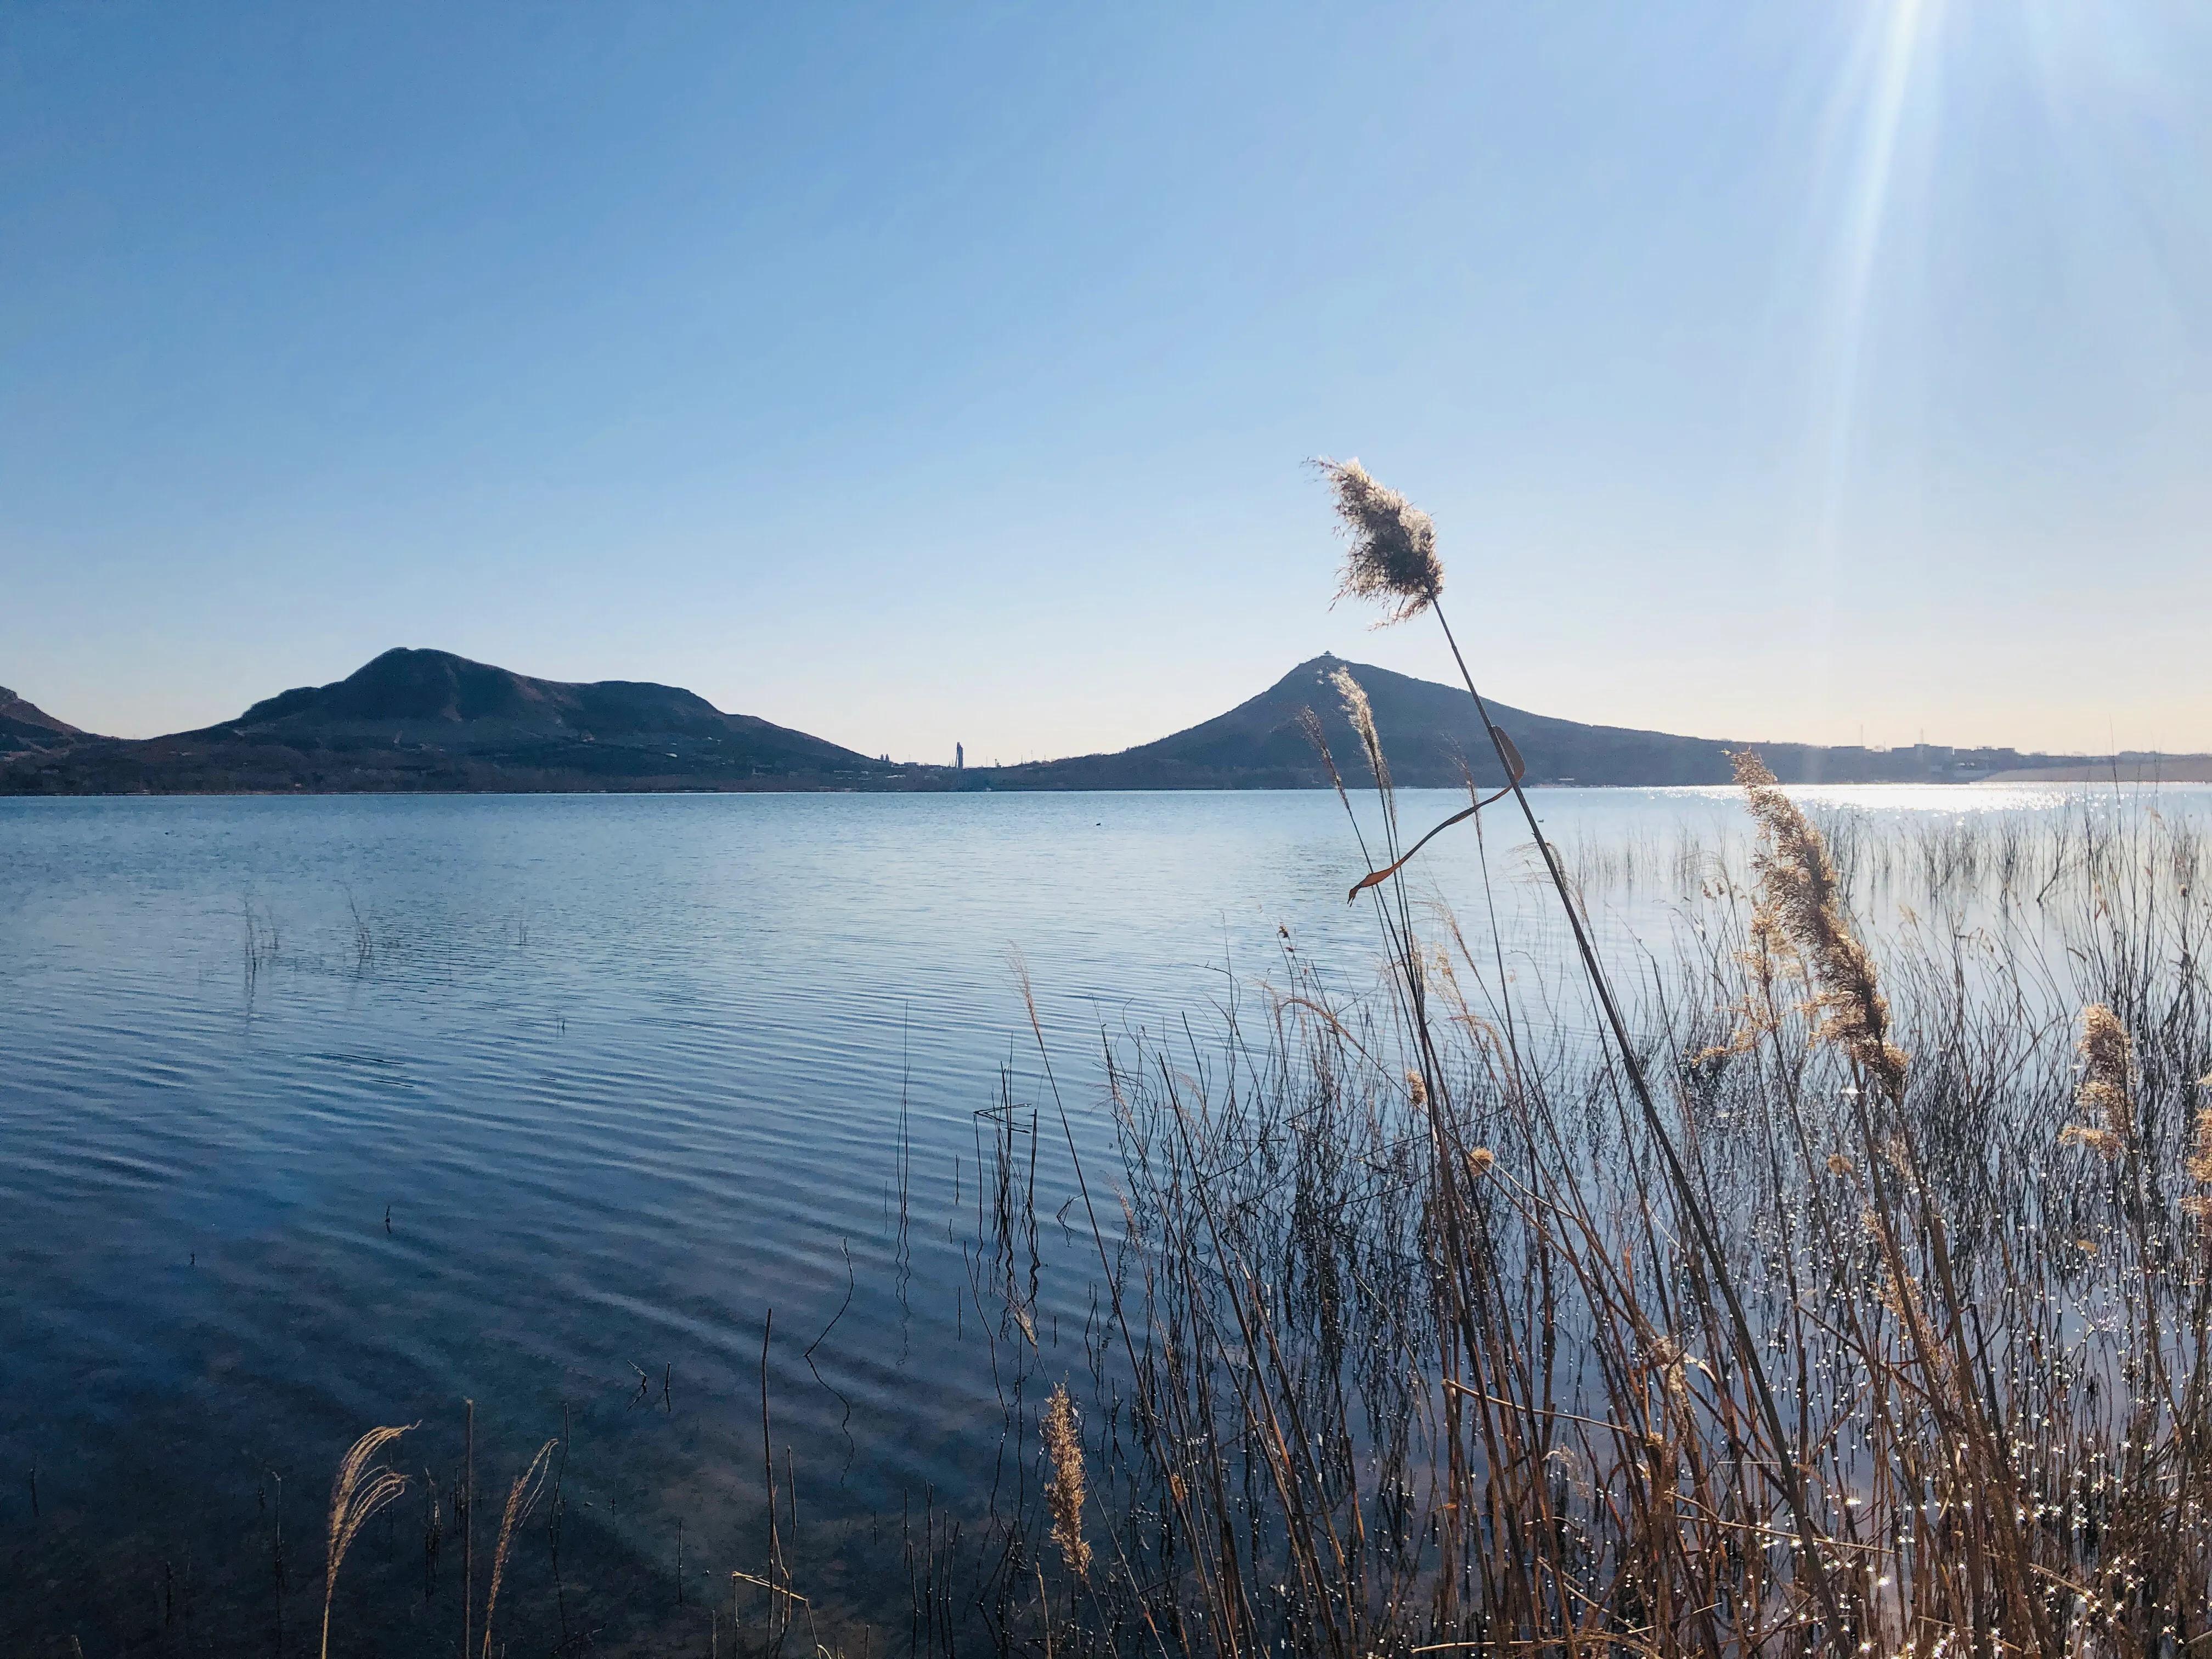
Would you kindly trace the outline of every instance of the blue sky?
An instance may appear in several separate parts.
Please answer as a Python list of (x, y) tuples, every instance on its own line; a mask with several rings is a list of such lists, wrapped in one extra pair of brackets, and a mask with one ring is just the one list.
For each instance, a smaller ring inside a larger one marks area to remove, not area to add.
[(335, 679), (390, 644), (435, 645), (552, 678), (654, 678), (874, 753), (1005, 759), (1121, 746), (1219, 712), (1323, 648), (1442, 678), (1437, 636), (1329, 607), (1336, 551), (1307, 455), (1357, 455), (1437, 516), (1454, 621), (1493, 695), (1550, 714), (1720, 736), (2212, 749), (2212, 8), (2059, 0), (1428, 6), (274, 6), (20, 1), (0, 13), (0, 681), (77, 724), (137, 736), (216, 720), (282, 687)]

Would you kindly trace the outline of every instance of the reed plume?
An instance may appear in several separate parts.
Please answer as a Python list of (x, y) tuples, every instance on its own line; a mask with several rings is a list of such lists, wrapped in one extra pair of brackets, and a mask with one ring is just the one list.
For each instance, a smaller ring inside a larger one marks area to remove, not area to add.
[(1433, 520), (1400, 494), (1378, 483), (1355, 459), (1340, 463), (1322, 457), (1311, 463), (1324, 475), (1334, 493), (1340, 526), (1350, 543), (1342, 569), (1338, 598), (1382, 601), (1391, 607), (1379, 626), (1409, 620), (1433, 605), (1443, 586), (1443, 568), (1436, 550)]
[(340, 1464), (333, 1482), (329, 1511), (325, 1598), (320, 1652), (327, 1659), (331, 1609), (336, 1580), (344, 1556), (362, 1529), (376, 1513), (406, 1491), (409, 1482), (404, 1476), (375, 1463), (378, 1453), (414, 1425), (374, 1427), (356, 1442)]
[(1339, 667), (1330, 675), (1330, 683), (1342, 701), (1345, 712), (1362, 744), (1378, 787), (1387, 790), (1390, 786), (1389, 774), (1367, 695), (1346, 668)]
[[(2182, 1165), (2185, 1176), (2200, 1188), (2212, 1188), (2212, 1106), (2198, 1108), (2194, 1119), (2192, 1144), (2184, 1151)], [(2183, 1212), (2202, 1224), (2212, 1224), (2212, 1193), (2202, 1190), (2184, 1198), (2179, 1206)], [(2212, 1086), (2212, 1079), (2204, 1079), (2205, 1086)]]
[(2212, 1105), (2198, 1109), (2194, 1121), (2194, 1146), (2184, 1158), (2184, 1171), (2191, 1181), (2201, 1186), (2212, 1186)]
[(493, 1566), (485, 1603), (481, 1654), (483, 1659), (490, 1659), (495, 1611), (516, 1529), (531, 1511), (543, 1489), (552, 1452), (560, 1443), (556, 1439), (547, 1441), (509, 1490), (495, 1546)]
[(2062, 1149), (2079, 1145), (2086, 1147), (2108, 1162), (2116, 1160), (2123, 1149), (2124, 1142), (2119, 1135), (2111, 1131), (2093, 1126), (2069, 1123), (2061, 1131), (2059, 1143)]
[(2077, 1141), (2089, 1146), (2108, 1161), (2118, 1158), (2133, 1133), (2135, 1113), (2131, 1087), (2132, 1044), (2124, 1025), (2108, 1005), (2093, 1004), (2084, 1009), (2077, 1053), (2083, 1065), (2083, 1076), (2075, 1094), (2075, 1104), (2097, 1121), (2088, 1125), (2069, 1125), (2062, 1135), (2062, 1144)]
[(1051, 1467), (1047, 1486), (1048, 1504), (1053, 1518), (1051, 1534), (1069, 1569), (1079, 1578), (1087, 1578), (1092, 1552), (1084, 1535), (1082, 1514), (1086, 1497), (1086, 1475), (1083, 1449), (1072, 1401), (1064, 1383), (1056, 1385), (1048, 1399), (1042, 1423), (1042, 1434)]
[(1815, 1020), (1814, 1040), (1832, 1044), (1881, 1083), (1893, 1101), (1901, 1097), (1908, 1056), (1889, 1040), (1890, 1015), (1873, 959), (1853, 933), (1843, 910), (1838, 878), (1823, 837), (1781, 789), (1775, 776), (1754, 751), (1731, 754), (1737, 783), (1746, 791), (1750, 811), (1761, 828), (1761, 845), (1754, 857), (1760, 909), (1754, 925), (1783, 939), (1805, 967), (1814, 986), (1803, 1010)]

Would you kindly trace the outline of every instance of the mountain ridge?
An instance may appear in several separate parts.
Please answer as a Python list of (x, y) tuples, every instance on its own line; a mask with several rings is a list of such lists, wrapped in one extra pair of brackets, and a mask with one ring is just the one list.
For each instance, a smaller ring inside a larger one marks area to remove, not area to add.
[[(753, 715), (725, 713), (689, 690), (642, 681), (552, 682), (431, 648), (393, 647), (338, 681), (280, 691), (227, 721), (154, 738), (119, 739), (80, 732), (12, 694), (0, 690), (0, 793), (240, 793), (1300, 788), (1368, 781), (1366, 760), (1333, 677), (1347, 672), (1369, 698), (1389, 773), (1401, 787), (1492, 787), (1503, 781), (1493, 749), (1465, 690), (1325, 654), (1304, 661), (1254, 697), (1184, 730), (1120, 751), (986, 769), (890, 763)], [(2055, 757), (1994, 748), (1964, 750), (1925, 744), (1894, 750), (1709, 738), (1567, 720), (1493, 702), (1490, 714), (1514, 740), (1534, 784), (1658, 786), (1727, 784), (1731, 750), (1755, 748), (1784, 782), (1961, 782), (1989, 778), (2212, 777), (2206, 757)], [(1326, 759), (1307, 732), (1309, 709), (1328, 751)]]
[[(1329, 784), (1328, 767), (1303, 729), (1299, 711), (1312, 708), (1336, 769), (1349, 782), (1366, 781), (1364, 751), (1330, 677), (1348, 671), (1369, 699), (1389, 769), (1401, 787), (1497, 787), (1504, 774), (1466, 690), (1323, 654), (1298, 665), (1267, 690), (1212, 720), (1127, 750), (999, 769), (1006, 786), (1044, 787), (1313, 787)], [(1727, 784), (1733, 780), (1730, 751), (1755, 748), (1784, 783), (1966, 781), (2058, 761), (2009, 749), (1957, 750), (1936, 744), (1886, 750), (1747, 738), (1710, 738), (1569, 720), (1492, 702), (1491, 717), (1509, 733), (1528, 765), (1530, 783), (1650, 787)], [(1148, 775), (1175, 777), (1176, 784), (1139, 781)]]
[(64, 747), (92, 735), (54, 717), (8, 688), (0, 685), (0, 757)]
[(726, 714), (689, 690), (642, 681), (547, 681), (435, 649), (393, 647), (340, 681), (289, 690), (255, 703), (235, 719), (148, 739), (85, 738), (0, 766), (0, 793), (512, 792), (576, 789), (796, 788), (849, 787), (890, 768), (828, 741), (750, 715)]

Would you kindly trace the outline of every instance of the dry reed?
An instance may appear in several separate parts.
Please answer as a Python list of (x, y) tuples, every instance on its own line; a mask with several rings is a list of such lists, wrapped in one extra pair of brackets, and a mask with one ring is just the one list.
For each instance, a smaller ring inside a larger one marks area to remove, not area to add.
[(1092, 1559), (1091, 1548), (1085, 1535), (1083, 1514), (1086, 1496), (1086, 1474), (1083, 1447), (1073, 1404), (1064, 1383), (1056, 1385), (1048, 1399), (1040, 1427), (1049, 1464), (1047, 1490), (1052, 1538), (1070, 1572), (1079, 1579), (1088, 1579)]
[[(1754, 1396), (1746, 1350), (1668, 1215), (1646, 1127), (1620, 1110), (1618, 1076), (1571, 1035), (1540, 1039), (1514, 982), (1443, 920), (1449, 957), (1393, 949), (1397, 975), (1387, 1018), (1330, 993), (1294, 957), (1255, 1043), (1232, 1014), (1218, 1075), (1135, 1045), (1113, 1066), (1131, 1206), (1114, 1300), (1127, 1319), (1134, 1455), (1108, 1461), (1113, 1541), (1154, 1592), (1121, 1589), (1118, 1615), (1178, 1630), (1184, 1652), (1725, 1655), (1814, 1652), (2172, 1655), (2212, 1636), (2201, 1612), (2212, 1577), (2203, 1267), (2167, 1249), (2188, 1200), (2056, 1180), (2036, 1146), (2074, 1093), (2045, 959), (2020, 936), (1902, 924), (1885, 988), (1824, 835), (1766, 799), (1750, 885), (1710, 882), (1673, 983), (1715, 988), (1711, 1001), (1648, 1007), (1643, 1022), (1686, 1057), (1711, 1049), (1711, 1023), (1760, 1009), (1749, 1041), (1681, 1075), (1695, 1192), (1756, 1316), (1752, 1336), (1786, 1413), (1779, 1437)], [(2096, 1065), (2126, 1054), (2136, 1135), (2158, 1118), (2150, 1094), (2191, 1088), (2212, 1044), (2195, 897), (2123, 906), (2084, 878), (2078, 915), (2042, 900), (2062, 959), (2120, 981)], [(1804, 1547), (1778, 1470), (1798, 1467), (1815, 1534)], [(2092, 870), (2154, 865), (2142, 848), (2098, 844)], [(2212, 1177), (2212, 1120), (2189, 1147), (2175, 1161)], [(1763, 930), (1806, 971), (1780, 972), (1750, 942)], [(2156, 1061), (2112, 1038), (2159, 1030)]]
[(1443, 576), (1431, 518), (1395, 491), (1379, 484), (1355, 459), (1340, 463), (1323, 458), (1311, 464), (1323, 474), (1334, 491), (1340, 525), (1350, 544), (1340, 574), (1340, 597), (1383, 602), (1389, 606), (1386, 623), (1409, 620), (1431, 606), (1442, 590)]
[(1814, 1038), (1837, 1045), (1894, 1096), (1903, 1089), (1907, 1057), (1889, 1041), (1889, 1011), (1873, 959), (1854, 934), (1842, 910), (1837, 875), (1824, 839), (1787, 795), (1755, 752), (1732, 755), (1736, 777), (1766, 840), (1755, 860), (1762, 904), (1751, 921), (1754, 938), (1779, 935), (1818, 988), (1805, 1010), (1816, 1016)]
[(1330, 676), (1330, 684), (1337, 692), (1370, 766), (1370, 772), (1379, 787), (1387, 790), (1390, 785), (1390, 776), (1367, 694), (1346, 669), (1339, 666)]
[(375, 1427), (357, 1440), (343, 1458), (334, 1478), (329, 1507), (325, 1587), (320, 1652), (327, 1659), (332, 1604), (337, 1575), (345, 1556), (364, 1527), (375, 1514), (407, 1491), (407, 1479), (374, 1462), (382, 1449), (407, 1431), (409, 1426)]
[(2069, 1125), (2065, 1137), (2087, 1144), (2108, 1161), (2118, 1158), (2133, 1134), (2132, 1045), (2125, 1030), (2111, 1007), (2094, 1003), (2083, 1010), (2077, 1049), (2084, 1073), (2075, 1096), (2075, 1104), (2096, 1121), (2087, 1126)]
[(510, 1488), (502, 1514), (484, 1606), (481, 1652), (483, 1659), (490, 1659), (495, 1615), (517, 1528), (534, 1506), (543, 1489), (553, 1451), (560, 1443), (557, 1438), (546, 1441)]

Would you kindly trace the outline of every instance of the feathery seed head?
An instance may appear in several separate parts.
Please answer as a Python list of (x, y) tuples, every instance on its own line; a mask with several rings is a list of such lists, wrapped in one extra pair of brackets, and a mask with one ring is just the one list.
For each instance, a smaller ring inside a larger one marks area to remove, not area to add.
[(331, 1610), (337, 1577), (343, 1559), (362, 1528), (377, 1512), (404, 1493), (409, 1485), (406, 1478), (375, 1462), (381, 1450), (408, 1431), (408, 1426), (374, 1427), (354, 1444), (341, 1463), (333, 1481), (329, 1510), (321, 1653), (327, 1659)]
[(2076, 1124), (2068, 1124), (2062, 1129), (2059, 1143), (2062, 1149), (2077, 1145), (2085, 1146), (2108, 1162), (2117, 1159), (2123, 1149), (2123, 1142), (2119, 1135), (2111, 1130)]
[(2135, 1131), (2135, 1094), (2130, 1085), (2135, 1073), (2135, 1044), (2128, 1041), (2128, 1030), (2105, 1004), (2092, 1002), (2081, 1011), (2081, 1039), (2074, 1048), (2081, 1058), (2081, 1085), (2075, 1092), (2075, 1105), (2104, 1120), (2104, 1128), (2122, 1145)]
[(1686, 1377), (1687, 1349), (1679, 1337), (1663, 1336), (1652, 1342), (1649, 1362), (1650, 1366), (1661, 1373), (1668, 1393), (1681, 1401), (1686, 1401), (1690, 1395)]
[(1443, 567), (1436, 551), (1434, 527), (1429, 515), (1374, 479), (1355, 459), (1340, 463), (1322, 457), (1313, 461), (1334, 490), (1340, 527), (1349, 543), (1337, 598), (1384, 601), (1390, 608), (1378, 626), (1408, 620), (1428, 608), (1439, 595), (1443, 583)]
[(2195, 1143), (2192, 1151), (2184, 1158), (2184, 1169), (2191, 1180), (2200, 1185), (2212, 1186), (2212, 1106), (2199, 1108), (2195, 1117)]
[(1428, 1099), (1428, 1092), (1425, 1079), (1418, 1070), (1408, 1069), (1405, 1074), (1407, 1085), (1411, 1103), (1416, 1108), (1425, 1107)]
[(1908, 1057), (1888, 1040), (1889, 1012), (1873, 958), (1854, 934), (1844, 915), (1839, 881), (1824, 839), (1784, 792), (1755, 751), (1731, 755), (1736, 779), (1761, 830), (1761, 845), (1754, 859), (1762, 926), (1786, 941), (1814, 981), (1815, 994), (1803, 1006), (1816, 1019), (1814, 1039), (1834, 1044), (1881, 1084), (1893, 1101), (1902, 1097)]
[(484, 1606), (481, 1659), (490, 1659), (493, 1653), (493, 1622), (516, 1530), (534, 1506), (545, 1484), (552, 1455), (560, 1441), (548, 1440), (509, 1489), (496, 1544), (489, 1586)]
[(1329, 683), (1339, 694), (1347, 716), (1359, 738), (1378, 784), (1387, 789), (1389, 781), (1389, 770), (1367, 695), (1346, 668), (1340, 667), (1332, 672)]
[(1064, 1383), (1056, 1385), (1048, 1398), (1040, 1429), (1051, 1466), (1047, 1482), (1048, 1505), (1053, 1518), (1051, 1534), (1070, 1571), (1079, 1578), (1086, 1578), (1092, 1554), (1083, 1530), (1083, 1509), (1086, 1495), (1086, 1477), (1082, 1444), (1072, 1401)]

